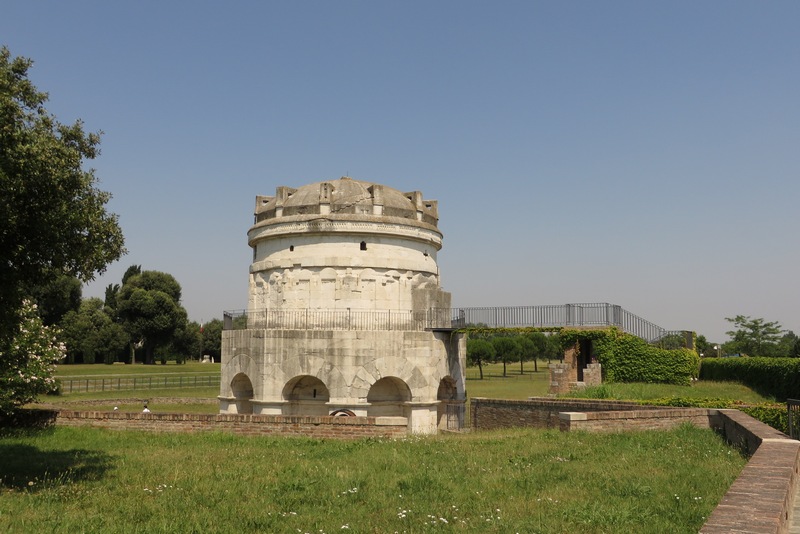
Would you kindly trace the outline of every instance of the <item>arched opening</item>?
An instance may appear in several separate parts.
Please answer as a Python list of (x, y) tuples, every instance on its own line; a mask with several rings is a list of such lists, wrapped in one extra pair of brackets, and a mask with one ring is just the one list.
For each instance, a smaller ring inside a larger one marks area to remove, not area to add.
[(293, 378), (285, 385), (282, 395), (287, 404), (284, 410), (284, 414), (289, 415), (328, 415), (328, 410), (326, 404), (330, 399), (330, 394), (328, 389), (324, 383), (318, 378), (308, 375), (304, 375)]
[(449, 430), (459, 430), (463, 428), (465, 402), (457, 400), (458, 394), (457, 385), (454, 379), (450, 376), (446, 376), (440, 380), (436, 399), (440, 401), (437, 410), (437, 414), (438, 428)]
[(410, 389), (404, 381), (395, 377), (386, 377), (377, 381), (371, 386), (367, 396), (367, 401), (370, 405), (368, 411), (368, 416), (407, 416), (405, 403), (410, 402), (412, 398)]
[(254, 395), (252, 383), (247, 375), (243, 373), (239, 373), (232, 378), (231, 385), (231, 389), (235, 400), (236, 412), (242, 414), (249, 414), (253, 413), (251, 401)]
[(360, 250), (365, 251), (367, 250), (367, 244), (365, 241), (361, 241), (360, 244)]

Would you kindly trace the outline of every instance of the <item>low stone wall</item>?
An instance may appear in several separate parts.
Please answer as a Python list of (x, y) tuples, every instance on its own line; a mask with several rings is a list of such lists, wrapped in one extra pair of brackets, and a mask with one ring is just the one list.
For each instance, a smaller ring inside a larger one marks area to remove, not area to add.
[(663, 430), (677, 427), (684, 423), (688, 423), (701, 428), (718, 428), (720, 425), (718, 411), (701, 408), (666, 408), (662, 409), (643, 409), (599, 412), (559, 412), (559, 428), (563, 431), (573, 431), (577, 430), (592, 431), (615, 431), (619, 432), (634, 430)]
[(187, 432), (220, 431), (243, 435), (278, 436), (301, 436), (317, 438), (353, 439), (371, 437), (403, 437), (408, 434), (407, 419), (403, 417), (342, 417), (320, 416), (289, 416), (234, 414), (167, 414), (61, 410), (56, 413), (54, 424), (61, 426), (85, 426), (115, 429), (143, 430), (161, 432)]
[(478, 397), (470, 399), (470, 418), (472, 430), (487, 430), (516, 427), (555, 428), (560, 428), (559, 412), (598, 412), (622, 410), (645, 410), (652, 409), (635, 403), (586, 399), (532, 398), (527, 400), (513, 400), (491, 399)]
[(791, 518), (792, 510), (800, 482), (800, 441), (789, 439), (786, 435), (738, 410), (719, 410), (722, 426), (720, 430), (730, 442), (739, 446), (751, 454), (750, 460), (708, 519), (700, 532), (704, 534), (725, 534), (733, 532), (748, 533), (787, 533), (793, 522), (800, 523), (800, 517)]
[(558, 426), (561, 430), (612, 431), (666, 429), (688, 422), (697, 426), (716, 429), (730, 442), (750, 455), (750, 460), (701, 529), (702, 534), (755, 533), (787, 533), (793, 522), (798, 524), (792, 527), (800, 531), (800, 517), (791, 518), (795, 498), (800, 489), (800, 441), (793, 440), (781, 432), (737, 410), (717, 409), (647, 407), (612, 401), (591, 401), (576, 399), (534, 399), (516, 401), (476, 398), (471, 401), (471, 420), (474, 431), (519, 426), (550, 428)]

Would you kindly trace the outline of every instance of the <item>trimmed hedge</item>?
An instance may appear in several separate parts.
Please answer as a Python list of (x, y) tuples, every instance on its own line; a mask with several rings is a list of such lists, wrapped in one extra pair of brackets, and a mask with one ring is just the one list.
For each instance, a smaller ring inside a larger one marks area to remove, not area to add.
[(638, 382), (689, 385), (692, 378), (697, 377), (700, 359), (695, 351), (687, 349), (668, 350), (652, 346), (640, 338), (614, 328), (599, 330), (581, 330), (563, 329), (560, 335), (565, 348), (574, 345), (581, 339), (592, 339), (598, 361), (602, 364), (604, 380), (610, 382)]
[(770, 396), (780, 401), (784, 401), (789, 398), (800, 398), (800, 358), (739, 357), (737, 358), (704, 358), (701, 363), (700, 372), (700, 378), (705, 380), (732, 381), (742, 383), (764, 396)]

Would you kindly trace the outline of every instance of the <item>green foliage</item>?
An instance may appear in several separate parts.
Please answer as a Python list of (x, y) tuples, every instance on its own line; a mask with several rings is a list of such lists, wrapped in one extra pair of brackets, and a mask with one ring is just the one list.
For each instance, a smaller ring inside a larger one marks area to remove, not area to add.
[(786, 404), (778, 404), (772, 403), (770, 404), (765, 404), (745, 406), (738, 407), (738, 409), (758, 420), (784, 433), (788, 434), (788, 410)]
[(32, 301), (37, 304), (40, 316), (45, 325), (49, 326), (58, 324), (66, 313), (72, 310), (78, 310), (81, 303), (82, 293), (82, 284), (76, 277), (49, 271), (43, 280), (37, 281), (36, 285), (28, 288), (26, 292)]
[(515, 338), (502, 336), (498, 336), (491, 339), (491, 342), (495, 349), (496, 359), (502, 362), (504, 366), (503, 376), (506, 376), (506, 366), (508, 362), (518, 360), (521, 349)]
[(739, 357), (737, 358), (703, 358), (700, 370), (700, 378), (705, 380), (734, 381), (740, 382), (750, 387), (763, 395), (768, 395), (780, 400), (797, 397), (800, 390), (800, 359), (794, 358)]
[(221, 338), (223, 327), (223, 321), (219, 319), (214, 319), (202, 325), (202, 349), (203, 355), (209, 355), (217, 362), (221, 361)]
[(776, 357), (789, 355), (779, 353), (779, 344), (783, 331), (781, 325), (777, 322), (768, 322), (761, 318), (754, 319), (749, 316), (739, 315), (725, 320), (734, 324), (735, 329), (725, 333), (731, 337), (731, 342), (726, 343), (726, 350), (730, 353), (737, 353), (750, 356)]
[(86, 282), (125, 252), (123, 236), (116, 216), (105, 211), (111, 194), (95, 188), (97, 181), (92, 170), (83, 170), (82, 163), (97, 156), (100, 138), (98, 133), (84, 133), (82, 121), (69, 125), (60, 123), (45, 109), (48, 94), (38, 91), (28, 78), (28, 71), (33, 62), (25, 58), (12, 58), (9, 50), (4, 46), (0, 50), (0, 281), (0, 338), (8, 340), (16, 333), (24, 292), (44, 280), (47, 272), (75, 276)]
[(635, 382), (681, 384), (688, 384), (697, 376), (699, 365), (699, 357), (695, 351), (687, 349), (668, 350), (652, 346), (635, 336), (622, 332), (615, 328), (608, 329), (586, 330), (565, 329), (561, 331), (560, 338), (564, 348), (573, 346), (583, 339), (591, 340), (598, 360), (603, 366), (604, 379), (609, 382)]
[(114, 322), (107, 312), (103, 301), (98, 298), (89, 298), (82, 302), (78, 311), (69, 311), (61, 321), (62, 339), (66, 343), (68, 362), (80, 361), (84, 363), (94, 363), (99, 355), (104, 363), (113, 363), (129, 341), (129, 337), (120, 324)]
[(193, 322), (189, 322), (176, 330), (174, 337), (170, 346), (170, 352), (173, 353), (178, 363), (183, 363), (192, 358), (199, 358), (202, 350), (203, 340), (200, 324)]
[(44, 325), (37, 312), (36, 306), (25, 301), (21, 310), (21, 319), (18, 332), (9, 342), (0, 341), (0, 414), (8, 415), (13, 413), (22, 405), (35, 399), (37, 395), (48, 392), (55, 387), (54, 372), (54, 365), (64, 357), (64, 346), (57, 341), (54, 329)]
[(145, 350), (145, 363), (154, 364), (155, 350), (168, 344), (178, 330), (185, 327), (187, 316), (185, 309), (180, 305), (181, 288), (173, 276), (167, 273), (155, 271), (142, 271), (141, 273), (130, 276), (120, 290), (117, 300), (117, 311), (133, 341), (142, 343)]
[(469, 365), (478, 365), (480, 373), (480, 378), (483, 379), (483, 366), (485, 363), (494, 362), (496, 355), (496, 350), (493, 344), (486, 339), (480, 338), (467, 338), (467, 361)]

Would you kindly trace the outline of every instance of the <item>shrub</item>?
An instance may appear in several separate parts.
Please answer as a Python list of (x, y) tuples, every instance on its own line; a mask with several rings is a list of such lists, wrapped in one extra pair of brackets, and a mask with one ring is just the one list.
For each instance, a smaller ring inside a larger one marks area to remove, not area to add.
[(722, 381), (736, 381), (748, 386), (762, 395), (773, 397), (780, 401), (800, 395), (800, 360), (793, 358), (742, 357), (738, 358), (706, 358), (701, 361), (700, 375), (702, 379)]
[(609, 382), (637, 382), (687, 385), (691, 383), (691, 379), (697, 377), (700, 359), (695, 351), (687, 349), (668, 350), (652, 346), (640, 338), (620, 331), (615, 328), (600, 330), (562, 330), (561, 335), (562, 342), (566, 348), (573, 345), (581, 339), (592, 339), (597, 358), (603, 367), (604, 379)]
[(43, 325), (36, 306), (27, 301), (23, 303), (18, 330), (9, 342), (0, 344), (0, 414), (10, 415), (22, 405), (35, 399), (37, 395), (45, 393), (53, 388), (55, 381), (53, 377), (54, 365), (64, 357), (65, 347), (56, 340), (54, 330)]

